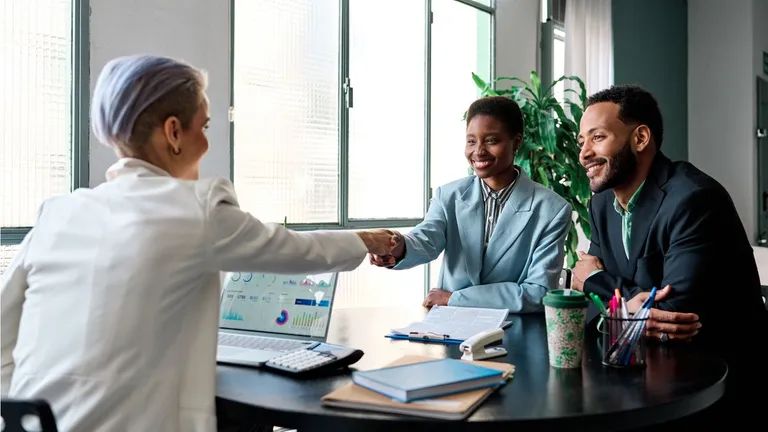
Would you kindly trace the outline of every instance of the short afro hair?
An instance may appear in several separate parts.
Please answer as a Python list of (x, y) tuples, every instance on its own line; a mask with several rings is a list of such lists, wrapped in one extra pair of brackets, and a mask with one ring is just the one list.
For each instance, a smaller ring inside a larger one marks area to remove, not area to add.
[(605, 102), (610, 102), (619, 105), (619, 119), (626, 124), (635, 123), (646, 125), (650, 130), (653, 138), (656, 144), (656, 148), (660, 150), (663, 140), (663, 132), (664, 132), (662, 115), (660, 109), (656, 100), (651, 93), (639, 86), (635, 85), (615, 85), (607, 89), (598, 92), (588, 97), (587, 106)]
[(485, 115), (490, 116), (503, 124), (510, 138), (514, 138), (517, 134), (523, 137), (524, 131), (524, 122), (522, 112), (519, 106), (515, 101), (508, 97), (502, 96), (492, 96), (483, 98), (477, 100), (471, 104), (467, 112), (466, 119), (467, 126), (474, 117), (480, 115)]

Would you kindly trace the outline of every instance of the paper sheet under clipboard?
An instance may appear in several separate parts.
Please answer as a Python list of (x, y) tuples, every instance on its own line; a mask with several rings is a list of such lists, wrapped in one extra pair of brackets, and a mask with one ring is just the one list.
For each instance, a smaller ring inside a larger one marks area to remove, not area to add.
[(390, 330), (395, 334), (407, 336), (412, 333), (442, 335), (447, 335), (445, 339), (465, 340), (485, 330), (500, 328), (508, 314), (508, 309), (471, 308), (447, 306), (433, 306), (423, 321), (412, 323), (405, 327)]

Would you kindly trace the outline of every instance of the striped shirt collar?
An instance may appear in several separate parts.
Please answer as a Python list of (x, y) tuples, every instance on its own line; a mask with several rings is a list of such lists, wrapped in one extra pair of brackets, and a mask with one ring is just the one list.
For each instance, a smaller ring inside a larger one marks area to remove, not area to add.
[(482, 190), (483, 194), (483, 198), (486, 203), (490, 195), (494, 195), (497, 200), (502, 203), (506, 202), (510, 195), (521, 174), (520, 175), (520, 171), (517, 167), (513, 167), (516, 172), (516, 176), (512, 183), (504, 188), (498, 191), (494, 191), (481, 179)]

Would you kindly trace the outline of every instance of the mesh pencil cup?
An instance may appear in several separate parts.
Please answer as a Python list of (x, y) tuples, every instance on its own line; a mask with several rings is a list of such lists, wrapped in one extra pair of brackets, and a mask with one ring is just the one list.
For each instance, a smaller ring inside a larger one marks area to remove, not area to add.
[(646, 366), (646, 346), (644, 334), (648, 316), (635, 318), (632, 314), (629, 318), (614, 318), (603, 315), (601, 323), (598, 329), (601, 334), (601, 347), (602, 365), (619, 368), (641, 368)]

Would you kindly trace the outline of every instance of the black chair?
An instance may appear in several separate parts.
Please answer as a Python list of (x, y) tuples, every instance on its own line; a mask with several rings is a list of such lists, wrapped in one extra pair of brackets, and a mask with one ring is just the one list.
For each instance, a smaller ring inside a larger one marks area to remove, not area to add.
[(48, 403), (43, 400), (27, 400), (3, 399), (0, 403), (0, 414), (4, 422), (4, 427), (1, 432), (29, 432), (23, 426), (24, 418), (28, 416), (39, 418), (39, 432), (58, 432), (56, 422), (52, 411)]

